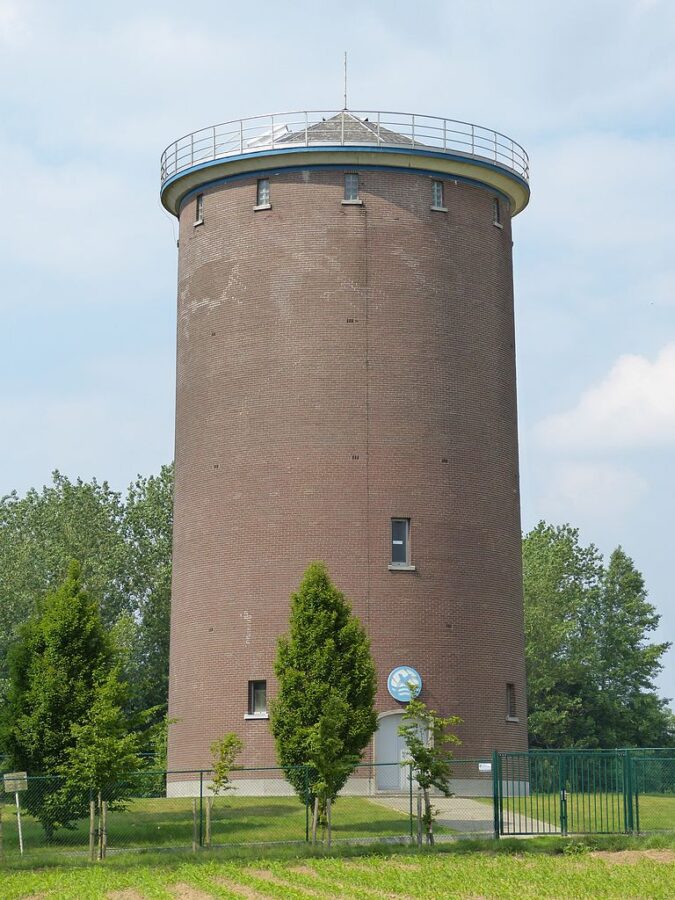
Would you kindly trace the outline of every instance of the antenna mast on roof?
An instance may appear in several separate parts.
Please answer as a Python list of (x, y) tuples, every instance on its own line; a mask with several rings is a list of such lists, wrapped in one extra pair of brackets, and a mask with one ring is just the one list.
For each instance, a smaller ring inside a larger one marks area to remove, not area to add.
[(347, 51), (344, 51), (344, 105), (343, 109), (346, 110), (347, 108)]

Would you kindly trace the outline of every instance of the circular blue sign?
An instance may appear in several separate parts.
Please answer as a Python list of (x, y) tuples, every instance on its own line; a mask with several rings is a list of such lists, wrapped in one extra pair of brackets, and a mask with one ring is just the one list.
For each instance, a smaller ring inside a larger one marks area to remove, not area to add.
[(422, 679), (418, 672), (413, 668), (409, 666), (398, 666), (389, 673), (387, 684), (388, 691), (393, 698), (401, 702), (409, 702), (413, 697), (419, 695), (422, 689)]

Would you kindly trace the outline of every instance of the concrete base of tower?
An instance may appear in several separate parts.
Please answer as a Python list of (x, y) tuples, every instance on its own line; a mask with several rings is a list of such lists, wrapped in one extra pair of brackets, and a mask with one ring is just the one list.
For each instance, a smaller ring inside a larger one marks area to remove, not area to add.
[[(374, 772), (372, 777), (351, 777), (340, 792), (339, 797), (364, 797), (381, 798), (389, 796), (410, 796), (410, 785), (405, 773), (398, 786), (392, 782), (391, 786), (384, 785)], [(237, 779), (236, 788), (227, 795), (231, 799), (238, 797), (293, 797), (297, 795), (291, 784), (283, 778), (274, 777)], [(450, 786), (451, 796), (462, 798), (485, 798), (493, 796), (493, 785), (492, 778), (479, 777), (478, 773), (476, 778), (464, 777), (451, 779)], [(184, 778), (167, 782), (166, 797), (171, 798), (186, 798), (215, 796), (206, 777), (200, 782), (199, 778)], [(529, 796), (529, 783), (510, 781), (502, 784), (504, 796)], [(433, 796), (442, 797), (440, 792), (432, 791)]]

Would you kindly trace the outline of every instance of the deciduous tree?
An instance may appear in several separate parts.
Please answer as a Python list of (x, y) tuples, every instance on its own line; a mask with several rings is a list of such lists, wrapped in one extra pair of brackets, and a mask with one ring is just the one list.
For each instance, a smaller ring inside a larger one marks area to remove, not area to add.
[(405, 740), (408, 752), (408, 759), (401, 764), (411, 766), (411, 773), (421, 790), (424, 804), (422, 819), (427, 844), (434, 844), (433, 823), (436, 812), (431, 802), (430, 791), (433, 786), (447, 797), (451, 796), (450, 779), (452, 774), (451, 763), (453, 756), (452, 746), (461, 743), (460, 738), (447, 730), (462, 723), (458, 716), (442, 717), (434, 710), (429, 709), (423, 701), (413, 697), (406, 708), (398, 732)]
[(540, 522), (523, 540), (523, 561), (530, 744), (540, 747), (604, 747), (658, 745), (675, 741), (672, 715), (656, 691), (654, 680), (661, 668), (661, 660), (670, 644), (649, 642), (660, 618), (648, 601), (643, 579), (621, 547), (614, 551), (606, 568), (597, 547), (580, 545), (578, 531), (568, 525), (556, 527)]

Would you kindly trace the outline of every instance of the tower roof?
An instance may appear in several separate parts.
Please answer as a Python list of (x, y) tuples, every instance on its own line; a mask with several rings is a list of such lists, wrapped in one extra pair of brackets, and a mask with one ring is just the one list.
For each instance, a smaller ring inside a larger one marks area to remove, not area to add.
[[(371, 120), (367, 117), (362, 119), (347, 110), (343, 110), (304, 129), (289, 133), (278, 138), (276, 144), (310, 143), (345, 144), (394, 144), (410, 147), (414, 146), (412, 139)], [(421, 146), (418, 141), (416, 146)]]

